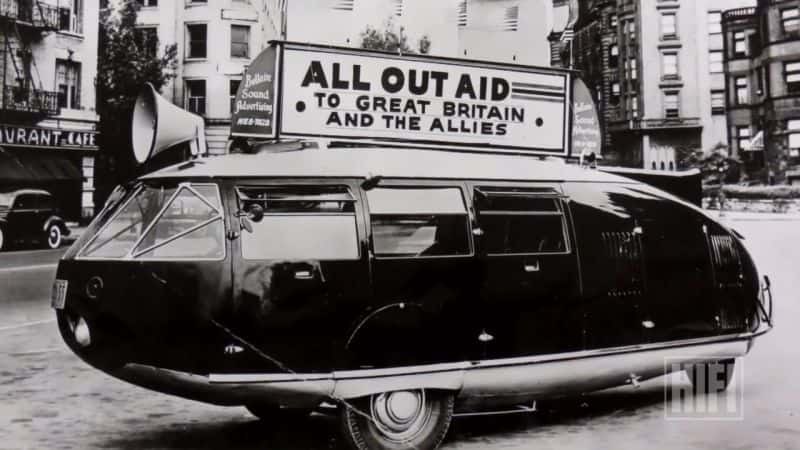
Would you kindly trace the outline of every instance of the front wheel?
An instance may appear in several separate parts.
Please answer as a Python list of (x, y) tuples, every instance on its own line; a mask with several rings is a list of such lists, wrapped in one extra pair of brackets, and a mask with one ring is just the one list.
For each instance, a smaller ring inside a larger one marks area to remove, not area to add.
[(376, 394), (369, 397), (362, 398), (341, 406), (340, 413), (342, 434), (352, 449), (359, 450), (395, 450), (411, 448), (429, 450), (438, 448), (447, 433), (453, 414), (454, 397), (452, 393), (420, 389), (415, 390), (388, 392)]
[(4, 232), (1, 226), (0, 229), (0, 251), (4, 250), (5, 242), (4, 243), (5, 237)]
[(687, 369), (686, 372), (692, 384), (694, 394), (700, 394), (719, 393), (723, 392), (728, 388), (734, 372), (735, 364), (735, 359), (728, 359), (710, 363), (696, 364)]
[(52, 249), (56, 249), (60, 247), (62, 242), (62, 235), (61, 228), (56, 224), (52, 224), (47, 228), (47, 232), (45, 237), (45, 241), (47, 248)]

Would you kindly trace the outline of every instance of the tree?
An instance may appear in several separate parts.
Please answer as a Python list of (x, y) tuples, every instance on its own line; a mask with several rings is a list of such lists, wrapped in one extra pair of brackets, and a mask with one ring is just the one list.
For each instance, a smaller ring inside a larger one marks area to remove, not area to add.
[(123, 0), (116, 8), (111, 7), (101, 14), (99, 32), (98, 74), (96, 79), (97, 109), (100, 118), (99, 129), (99, 144), (100, 150), (96, 166), (96, 183), (95, 204), (102, 205), (114, 186), (127, 181), (137, 175), (138, 165), (133, 156), (131, 140), (131, 119), (135, 100), (145, 83), (152, 83), (159, 91), (174, 75), (174, 71), (177, 66), (177, 45), (168, 45), (159, 56), (157, 37), (142, 32), (135, 27), (139, 6), (135, 0)]
[(430, 51), (431, 43), (430, 38), (426, 35), (420, 38), (415, 49), (410, 46), (408, 36), (405, 32), (405, 28), (401, 26), (397, 27), (392, 18), (388, 18), (382, 30), (369, 26), (361, 33), (361, 47), (365, 49), (379, 50), (397, 53), (417, 53), (426, 54)]
[(680, 167), (695, 168), (700, 170), (703, 178), (703, 183), (707, 185), (716, 184), (720, 185), (725, 183), (738, 182), (741, 164), (740, 160), (728, 154), (728, 147), (722, 143), (718, 143), (710, 152), (706, 153), (698, 149), (684, 154), (679, 163)]

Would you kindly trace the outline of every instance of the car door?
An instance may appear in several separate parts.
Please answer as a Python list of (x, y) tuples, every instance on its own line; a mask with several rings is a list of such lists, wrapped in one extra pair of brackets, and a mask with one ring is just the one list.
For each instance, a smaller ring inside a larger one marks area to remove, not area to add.
[(567, 211), (558, 184), (523, 184), (477, 184), (473, 188), (479, 233), (478, 245), (483, 274), (480, 290), (483, 308), (482, 318), (485, 324), (483, 337), (486, 347), (486, 358), (493, 359), (525, 356), (579, 350), (582, 345), (581, 308), (577, 260), (569, 230)]
[(365, 192), (369, 209), (374, 298), (373, 303), (374, 313), (365, 323), (365, 328), (359, 341), (376, 366), (409, 365), (460, 361), (475, 356), (479, 333), (475, 323), (476, 277), (470, 218), (463, 185), (457, 182), (397, 181), (382, 181), (380, 186)]
[[(321, 370), (348, 364), (345, 350), (351, 332), (369, 299), (369, 271), (362, 206), (358, 193), (358, 186), (354, 180), (271, 180), (239, 182), (233, 188), (230, 215), (243, 216), (250, 212), (251, 219), (240, 217), (241, 229), (233, 236), (233, 299), (235, 310), (229, 324), (238, 334), (271, 358), (282, 368), (294, 371)], [(263, 211), (263, 218), (254, 217), (252, 211), (256, 206)]]
[(8, 222), (14, 235), (20, 238), (28, 238), (34, 235), (37, 230), (36, 225), (36, 217), (35, 196), (28, 194), (18, 194), (13, 205), (12, 210), (8, 218)]

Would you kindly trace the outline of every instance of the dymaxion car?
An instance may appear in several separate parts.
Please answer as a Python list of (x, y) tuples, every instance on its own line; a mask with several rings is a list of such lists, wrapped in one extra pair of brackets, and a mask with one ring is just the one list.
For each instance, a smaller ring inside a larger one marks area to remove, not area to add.
[[(194, 159), (149, 173), (118, 189), (88, 229), (60, 261), (52, 299), (65, 343), (86, 362), (122, 380), (165, 393), (225, 406), (244, 406), (259, 417), (277, 420), (289, 414), (306, 414), (324, 404), (337, 405), (344, 437), (355, 448), (436, 448), (444, 437), (454, 413), (464, 410), (496, 410), (533, 401), (635, 383), (666, 374), (665, 358), (673, 358), (689, 367), (724, 364), (729, 382), (733, 360), (748, 353), (756, 337), (771, 328), (771, 297), (740, 237), (693, 205), (655, 187), (609, 173), (527, 155), (441, 150), (427, 142), (398, 147), (373, 143), (338, 148), (297, 143), (257, 143), (249, 153)], [(141, 122), (138, 152), (147, 155), (181, 141), (194, 140), (192, 147), (203, 148), (195, 121), (146, 90), (135, 116), (163, 118), (150, 133)], [(364, 66), (381, 55), (326, 48), (321, 53), (363, 58)], [(187, 134), (179, 140), (165, 123), (181, 121)], [(434, 58), (407, 57), (421, 64)]]

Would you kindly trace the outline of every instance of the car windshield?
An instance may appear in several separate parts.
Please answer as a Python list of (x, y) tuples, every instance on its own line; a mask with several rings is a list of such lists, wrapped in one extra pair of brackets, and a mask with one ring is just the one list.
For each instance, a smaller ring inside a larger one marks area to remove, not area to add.
[(177, 185), (143, 185), (134, 190), (118, 205), (118, 209), (82, 251), (79, 256), (97, 258), (139, 258), (154, 259), (195, 258), (218, 258), (224, 254), (223, 226), (219, 193), (216, 184), (186, 184)]

